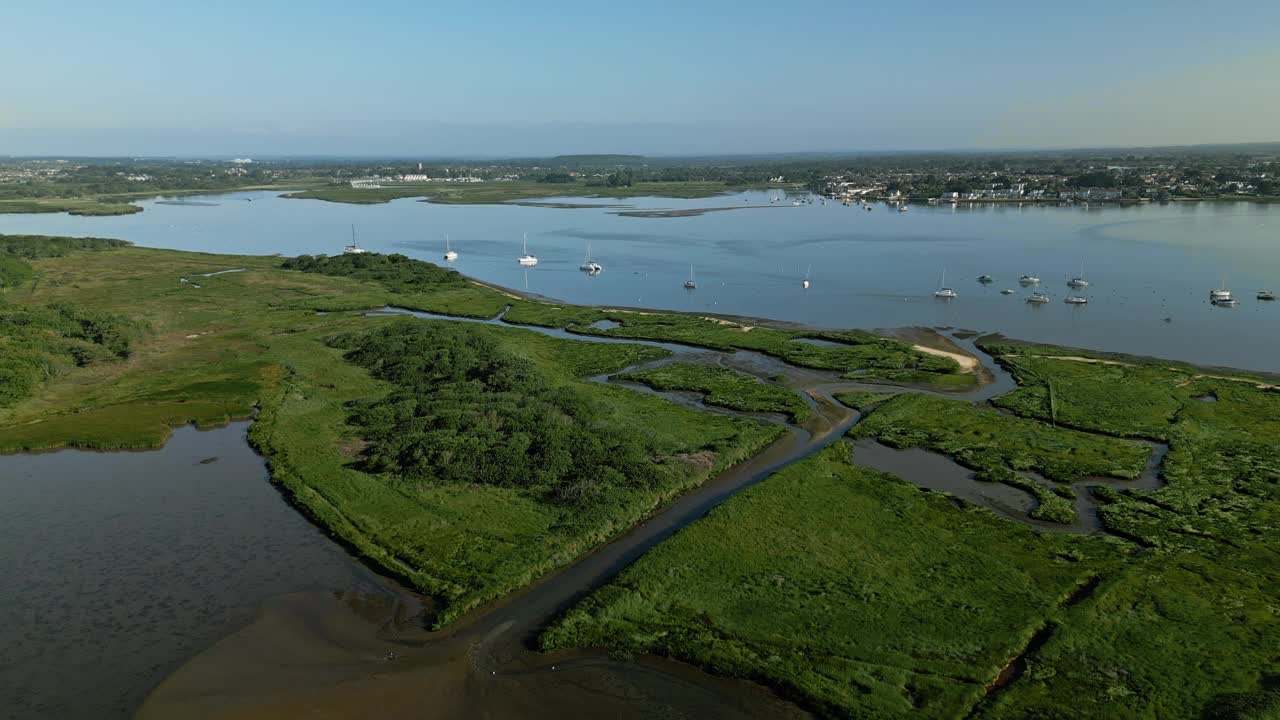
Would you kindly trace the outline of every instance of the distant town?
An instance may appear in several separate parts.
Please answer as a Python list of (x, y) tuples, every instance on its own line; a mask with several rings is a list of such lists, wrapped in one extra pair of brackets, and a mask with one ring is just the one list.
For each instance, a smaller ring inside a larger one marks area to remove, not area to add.
[(484, 160), (277, 158), (230, 157), (222, 159), (158, 158), (0, 158), (0, 204), (22, 201), (91, 198), (106, 202), (166, 191), (214, 191), (256, 187), (342, 188), (348, 192), (406, 190), (416, 186), (510, 184), (509, 194), (547, 195), (552, 191), (565, 195), (610, 191), (614, 196), (636, 186), (659, 195), (663, 185), (700, 183), (713, 189), (775, 188), (824, 194), (839, 199), (871, 199), (947, 203), (998, 202), (1151, 202), (1211, 200), (1280, 201), (1280, 143), (1148, 149), (986, 153), (812, 154), (784, 156), (650, 157), (635, 155), (569, 155), (547, 158)]

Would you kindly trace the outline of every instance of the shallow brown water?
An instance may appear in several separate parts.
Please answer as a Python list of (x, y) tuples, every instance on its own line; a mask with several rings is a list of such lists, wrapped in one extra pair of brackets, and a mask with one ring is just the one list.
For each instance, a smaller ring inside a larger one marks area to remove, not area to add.
[(386, 583), (359, 564), (287, 504), (269, 482), (264, 463), (245, 443), (246, 422), (213, 431), (178, 428), (163, 449), (150, 452), (103, 453), (74, 451), (0, 457), (0, 718), (107, 718), (128, 716), (148, 691), (184, 660), (252, 620), (259, 605), (270, 596), (311, 588), (362, 587), (367, 592), (385, 592)]

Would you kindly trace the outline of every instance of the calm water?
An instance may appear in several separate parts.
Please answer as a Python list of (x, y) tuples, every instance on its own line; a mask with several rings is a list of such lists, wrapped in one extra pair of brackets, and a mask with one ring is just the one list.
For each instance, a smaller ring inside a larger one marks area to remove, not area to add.
[(148, 691), (183, 661), (250, 621), (260, 603), (272, 595), (308, 589), (382, 588), (380, 581), (289, 506), (269, 482), (263, 462), (245, 443), (245, 422), (205, 433), (181, 427), (161, 451), (104, 453), (68, 451), (36, 455), (0, 456), (0, 718), (108, 718), (129, 716)]
[[(806, 205), (770, 204), (768, 192), (751, 192), (706, 199), (573, 200), (601, 205), (622, 202), (640, 209), (736, 208), (693, 217), (643, 218), (616, 216), (617, 208), (566, 209), (516, 206), (449, 206), (406, 200), (371, 207), (282, 199), (269, 192), (200, 197), (216, 206), (163, 205), (148, 201), (139, 215), (100, 218), (59, 215), (0, 215), (0, 232), (114, 236), (148, 246), (231, 253), (336, 253), (349, 241), (352, 222), (364, 247), (439, 261), (447, 231), (461, 257), (453, 266), (476, 278), (573, 302), (643, 306), (761, 316), (833, 327), (956, 326), (1035, 340), (1280, 372), (1280, 304), (1255, 301), (1257, 289), (1280, 290), (1280, 205), (1217, 203), (1093, 207), (913, 205), (906, 214), (879, 205), (871, 212), (837, 203)], [(1087, 307), (1065, 306), (1065, 281), (1081, 268), (1092, 285)], [(1054, 302), (1032, 307), (1015, 280), (1024, 272), (1038, 275)], [(1224, 274), (1242, 302), (1234, 309), (1209, 306), (1206, 296)], [(541, 264), (525, 271), (515, 264), (523, 231)], [(593, 278), (578, 270), (588, 241), (606, 271)], [(960, 298), (947, 302), (931, 297), (944, 267)], [(681, 288), (693, 264), (699, 286), (693, 293)], [(811, 265), (812, 288), (802, 291), (801, 280)], [(987, 287), (975, 282), (985, 272), (997, 279)]]

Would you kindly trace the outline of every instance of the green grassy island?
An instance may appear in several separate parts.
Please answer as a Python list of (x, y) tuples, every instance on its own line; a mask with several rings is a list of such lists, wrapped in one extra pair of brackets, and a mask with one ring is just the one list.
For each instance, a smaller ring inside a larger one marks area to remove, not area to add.
[[(754, 456), (814, 412), (795, 387), (718, 366), (693, 364), (654, 341), (729, 353), (752, 352), (830, 379), (839, 400), (862, 413), (850, 436), (945, 454), (988, 480), (1023, 488), (1038, 500), (1033, 514), (1048, 526), (1074, 518), (1073, 488), (1096, 500), (1100, 534), (1048, 531), (851, 462), (852, 441), (832, 432), (831, 443), (746, 489), (667, 539), (555, 620), (540, 635), (545, 649), (590, 647), (679, 658), (715, 673), (759, 681), (824, 717), (1277, 718), (1280, 711), (1280, 393), (1267, 377), (989, 338), (981, 347), (1012, 373), (1019, 386), (986, 404), (932, 393), (977, 388), (980, 375), (953, 355), (865, 332), (805, 330), (754, 320), (534, 301), (469, 280), (455, 272), (399, 255), (275, 258), (142, 249), (114, 240), (0, 235), (0, 451), (155, 448), (179, 425), (213, 426), (253, 416), (249, 439), (269, 461), (272, 480), (311, 518), (377, 567), (433, 598), (440, 627), (583, 557), (727, 468)], [(1158, 487), (1125, 487), (1152, 459), (1152, 443), (1167, 444)], [(697, 393), (715, 412), (606, 380), (610, 376), (658, 389)], [(367, 312), (389, 306), (449, 317), (419, 318)], [(767, 421), (733, 412), (780, 414)]]

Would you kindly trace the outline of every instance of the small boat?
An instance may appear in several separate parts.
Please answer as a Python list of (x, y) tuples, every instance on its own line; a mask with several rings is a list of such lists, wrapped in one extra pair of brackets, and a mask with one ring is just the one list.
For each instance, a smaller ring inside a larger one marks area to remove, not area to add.
[(1225, 274), (1224, 272), (1220, 286), (1220, 289), (1212, 289), (1209, 294), (1210, 300), (1215, 303), (1232, 299), (1232, 294), (1230, 290), (1226, 288)]
[(1015, 291), (1011, 289), (1003, 289), (1000, 291), (1002, 295), (1011, 295), (1015, 293)]
[(944, 267), (939, 284), (939, 289), (934, 292), (934, 297), (942, 299), (955, 299), (958, 295), (952, 288), (945, 286), (945, 269)]
[(446, 251), (443, 256), (443, 259), (448, 262), (455, 261), (458, 257), (458, 252), (452, 251), (448, 234), (446, 232)]
[(588, 241), (584, 262), (580, 265), (579, 269), (592, 275), (597, 274), (603, 270), (603, 266), (591, 259), (591, 249), (590, 244)]
[(695, 281), (694, 276), (693, 266), (691, 264), (689, 279), (683, 283), (683, 287), (690, 290), (695, 289), (697, 286)]
[(908, 208), (906, 204), (905, 203), (898, 205), (898, 212), (903, 213), (907, 212)]
[(344, 254), (363, 254), (367, 252), (365, 249), (359, 247), (356, 236), (354, 225), (351, 226), (352, 232), (352, 244), (345, 246), (343, 250)]
[(1086, 297), (1075, 295), (1070, 295), (1064, 298), (1064, 302), (1068, 304), (1079, 305), (1087, 304), (1088, 301)]
[(993, 277), (987, 274), (982, 274), (977, 279), (979, 283), (985, 284), (989, 284), (994, 282)]
[(528, 253), (527, 248), (527, 233), (524, 234), (523, 248), (524, 254), (518, 258), (518, 264), (525, 266), (532, 266), (538, 264), (538, 258), (535, 256)]
[(1228, 297), (1226, 298), (1213, 300), (1212, 302), (1215, 306), (1224, 307), (1234, 307), (1238, 305), (1239, 301), (1234, 298)]
[(810, 285), (810, 280), (809, 278), (811, 270), (811, 264), (807, 269), (802, 284), (802, 289), (808, 289)]
[(1270, 301), (1274, 301), (1276, 298), (1275, 292), (1264, 290), (1262, 291), (1258, 291), (1257, 296), (1258, 300)]
[(1031, 275), (1027, 275), (1023, 274), (1019, 279), (1019, 283), (1024, 286), (1031, 285), (1036, 285), (1040, 284), (1041, 280), (1040, 278)]
[(1050, 302), (1050, 297), (1046, 294), (1042, 292), (1033, 292), (1031, 296), (1026, 299), (1027, 303), (1038, 304), (1044, 304)]
[(1082, 260), (1080, 274), (1068, 281), (1068, 286), (1076, 289), (1087, 287), (1089, 286), (1089, 282), (1083, 278), (1084, 272), (1083, 270), (1084, 264)]

